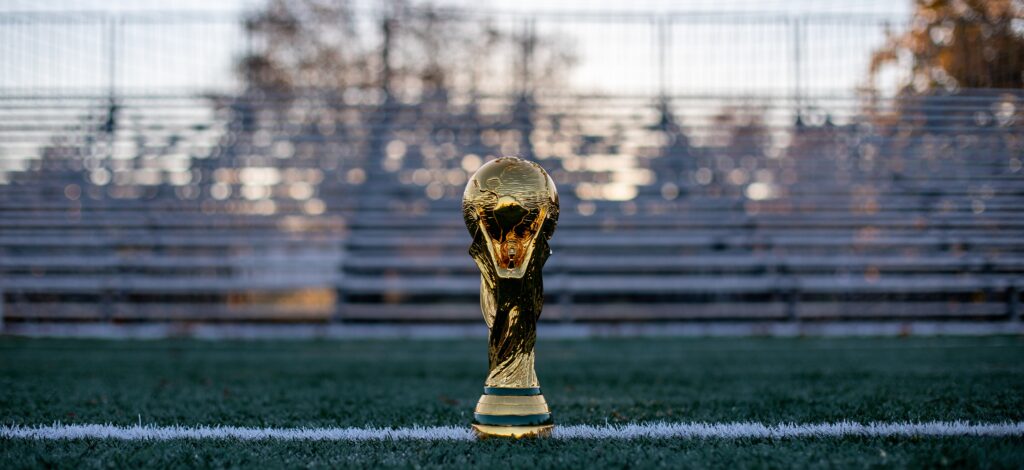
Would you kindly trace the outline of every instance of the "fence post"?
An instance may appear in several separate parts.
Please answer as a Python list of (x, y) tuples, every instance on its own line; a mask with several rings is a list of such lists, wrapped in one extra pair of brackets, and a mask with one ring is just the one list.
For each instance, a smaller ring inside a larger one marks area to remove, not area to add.
[(558, 291), (557, 302), (562, 323), (570, 323), (574, 321), (574, 313), (573, 309), (574, 297), (572, 293), (569, 289), (568, 275), (563, 267), (560, 267), (552, 273), (558, 287)]
[(1009, 321), (1014, 322), (1021, 322), (1020, 305), (1020, 291), (1017, 284), (1020, 281), (1014, 280), (1009, 283), (1007, 290), (1008, 316)]
[(668, 96), (670, 85), (670, 72), (668, 66), (668, 48), (671, 43), (670, 39), (671, 29), (671, 17), (667, 18), (656, 18), (651, 21), (654, 28), (655, 41), (657, 54), (658, 88), (659, 95), (663, 98)]
[(350, 231), (345, 239), (340, 241), (339, 246), (339, 254), (337, 266), (335, 268), (335, 278), (334, 283), (336, 296), (335, 303), (335, 309), (329, 321), (333, 323), (343, 323), (344, 317), (348, 302), (347, 288), (345, 283), (346, 279), (346, 273), (345, 273), (347, 258), (349, 253), (348, 246), (348, 239), (351, 235)]
[(790, 19), (790, 27), (792, 31), (792, 74), (793, 98), (795, 101), (795, 108), (798, 117), (802, 114), (802, 102), (801, 65), (802, 59), (801, 55), (802, 51), (802, 38), (801, 25), (802, 19), (795, 17)]
[(536, 21), (532, 18), (523, 19), (522, 28), (522, 35), (520, 41), (520, 48), (519, 79), (518, 91), (521, 96), (526, 96), (532, 93), (532, 88), (533, 84), (531, 79), (532, 65), (536, 43)]
[(111, 15), (108, 19), (106, 38), (107, 54), (107, 83), (109, 96), (113, 99), (116, 93), (117, 83), (116, 71), (117, 69), (117, 48), (118, 26), (120, 19)]
[(797, 312), (797, 306), (799, 298), (799, 288), (796, 280), (787, 274), (785, 279), (782, 284), (783, 285), (785, 304), (785, 316), (787, 321), (793, 323), (799, 323), (800, 318)]

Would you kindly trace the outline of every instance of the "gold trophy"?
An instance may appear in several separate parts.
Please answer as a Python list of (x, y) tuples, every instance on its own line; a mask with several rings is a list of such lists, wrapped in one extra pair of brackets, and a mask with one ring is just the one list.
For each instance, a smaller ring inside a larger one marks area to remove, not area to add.
[(534, 367), (536, 328), (543, 304), (542, 267), (551, 253), (548, 242), (555, 229), (559, 212), (558, 196), (553, 181), (538, 164), (514, 157), (503, 157), (484, 164), (470, 179), (463, 195), (464, 220), (473, 239), (469, 252), (481, 272), (481, 310), (489, 332), (489, 372), (482, 395), (475, 409), (473, 427), (480, 437), (500, 436), (515, 437), (549, 435), (553, 427), (551, 413), (542, 394)]

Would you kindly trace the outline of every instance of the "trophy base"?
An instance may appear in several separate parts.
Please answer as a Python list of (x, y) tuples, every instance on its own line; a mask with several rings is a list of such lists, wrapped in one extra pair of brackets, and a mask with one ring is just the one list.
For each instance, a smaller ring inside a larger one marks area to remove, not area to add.
[(549, 437), (555, 425), (529, 426), (497, 426), (474, 424), (472, 426), (478, 437), (482, 439), (495, 437), (504, 438), (524, 438)]
[(508, 388), (486, 387), (477, 405), (474, 414), (473, 428), (479, 437), (510, 437), (514, 438), (531, 437), (542, 437), (550, 435), (554, 426), (550, 411), (539, 388)]

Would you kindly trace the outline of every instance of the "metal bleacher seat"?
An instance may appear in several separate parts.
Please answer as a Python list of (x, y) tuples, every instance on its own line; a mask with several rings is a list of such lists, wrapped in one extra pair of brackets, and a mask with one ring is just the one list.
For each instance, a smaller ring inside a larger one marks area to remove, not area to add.
[[(293, 123), (273, 100), (250, 103), (243, 97), (216, 98), (175, 97), (119, 99), (113, 112), (107, 99), (0, 100), (0, 147), (6, 166), (0, 178), (0, 283), (8, 321), (477, 321), (479, 277), (466, 251), (469, 241), (460, 213), (462, 159), (471, 153), (481, 159), (509, 148), (536, 159), (556, 177), (563, 209), (545, 276), (546, 321), (960, 319), (1017, 320), (1024, 275), (1024, 174), (1018, 166), (1023, 151), (1011, 128), (983, 128), (950, 118), (945, 127), (900, 138), (854, 125), (798, 129), (780, 155), (749, 155), (744, 141), (723, 145), (678, 144), (683, 137), (659, 138), (657, 107), (634, 100), (546, 104), (533, 110), (537, 124), (517, 122), (506, 114), (435, 117), (411, 104), (389, 112), (402, 117), (343, 121), (343, 103), (302, 110), (317, 118)], [(527, 126), (552, 126), (553, 115), (568, 129), (563, 137), (577, 143), (574, 159), (587, 160), (586, 146), (595, 155), (635, 153), (637, 169), (648, 172), (632, 198), (592, 197), (580, 184), (611, 181), (613, 169), (529, 152)], [(777, 179), (770, 198), (743, 193), (753, 170), (766, 170)], [(699, 128), (703, 111), (680, 112), (689, 136), (718, 131)], [(233, 171), (249, 168), (270, 169), (256, 185), (245, 185)], [(114, 181), (117, 172), (146, 176), (159, 169), (160, 181)], [(389, 142), (405, 142), (399, 163), (387, 162)], [(616, 125), (639, 135), (632, 143), (619, 138)], [(231, 194), (213, 198), (216, 184), (231, 186)], [(730, 170), (742, 168), (743, 182), (729, 181)], [(190, 176), (173, 180), (170, 170)]]

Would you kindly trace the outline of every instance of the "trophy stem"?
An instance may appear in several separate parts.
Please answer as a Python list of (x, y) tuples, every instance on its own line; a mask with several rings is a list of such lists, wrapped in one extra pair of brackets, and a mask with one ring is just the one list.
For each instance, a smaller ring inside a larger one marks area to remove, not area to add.
[(520, 437), (549, 435), (553, 428), (551, 413), (541, 392), (534, 367), (534, 351), (537, 322), (543, 306), (542, 269), (551, 252), (548, 242), (554, 232), (559, 213), (558, 196), (552, 179), (539, 165), (514, 157), (501, 157), (480, 167), (467, 183), (463, 198), (463, 217), (473, 241), (468, 250), (481, 272), (480, 295), (481, 312), (489, 331), (488, 340), (489, 372), (485, 387), (474, 414), (473, 427), (480, 437)]
[(473, 427), (479, 437), (483, 438), (494, 437), (542, 437), (550, 435), (554, 427), (550, 411), (539, 387), (529, 388), (513, 388), (485, 387), (484, 393), (480, 398), (474, 414)]

